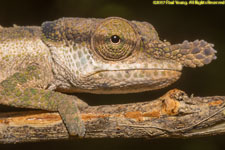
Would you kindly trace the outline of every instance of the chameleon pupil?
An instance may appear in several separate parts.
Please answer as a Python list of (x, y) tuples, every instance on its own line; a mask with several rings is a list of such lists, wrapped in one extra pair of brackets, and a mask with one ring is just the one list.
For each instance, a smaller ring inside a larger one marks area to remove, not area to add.
[(120, 37), (116, 35), (112, 35), (114, 36), (111, 36), (111, 41), (114, 43), (119, 43), (120, 41)]

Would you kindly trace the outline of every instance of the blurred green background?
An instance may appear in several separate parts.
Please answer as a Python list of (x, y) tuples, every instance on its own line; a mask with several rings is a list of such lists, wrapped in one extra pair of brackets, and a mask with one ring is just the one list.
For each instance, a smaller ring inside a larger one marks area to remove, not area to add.
[[(171, 6), (165, 5), (156, 6), (152, 4), (152, 1), (136, 0), (75, 0), (1, 0), (0, 5), (0, 25), (4, 26), (21, 25), (40, 25), (44, 21), (57, 19), (61, 17), (88, 17), (103, 18), (111, 16), (119, 16), (131, 20), (147, 21), (151, 23), (157, 30), (162, 40), (165, 39), (173, 43), (180, 43), (186, 40), (192, 41), (196, 39), (202, 39), (215, 44), (215, 48), (218, 52), (217, 55), (218, 59), (205, 67), (193, 69), (185, 68), (180, 80), (165, 89), (137, 94), (119, 95), (105, 95), (79, 94), (77, 95), (86, 101), (91, 105), (109, 104), (126, 103), (153, 99), (163, 94), (167, 91), (173, 88), (177, 88), (186, 91), (190, 96), (193, 92), (195, 96), (202, 96), (225, 95), (225, 20), (225, 6)], [(17, 149), (56, 149), (107, 149), (111, 150), (116, 149), (167, 149), (198, 150), (202, 149), (207, 150), (215, 150), (224, 149), (225, 134), (218, 136), (189, 139), (165, 139), (155, 140), (133, 139), (92, 139), (61, 141), (55, 141), (35, 143), (31, 143), (12, 145), (0, 145), (0, 150)], [(7, 107), (0, 107), (0, 111), (12, 111)]]

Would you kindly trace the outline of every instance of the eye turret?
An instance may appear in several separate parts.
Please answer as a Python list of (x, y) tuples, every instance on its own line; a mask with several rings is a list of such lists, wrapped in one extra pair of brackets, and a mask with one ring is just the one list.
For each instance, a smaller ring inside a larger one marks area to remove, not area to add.
[(139, 41), (139, 37), (136, 31), (132, 25), (127, 21), (124, 19), (115, 17), (111, 17), (106, 19), (98, 25), (91, 40), (92, 44), (92, 48), (96, 51), (98, 55), (107, 60), (120, 60), (125, 58), (129, 56), (136, 47)]

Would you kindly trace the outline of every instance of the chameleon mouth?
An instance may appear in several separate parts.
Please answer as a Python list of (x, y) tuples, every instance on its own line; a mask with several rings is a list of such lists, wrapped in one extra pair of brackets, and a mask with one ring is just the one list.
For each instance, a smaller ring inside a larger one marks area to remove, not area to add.
[(125, 72), (140, 71), (160, 71), (158, 72), (163, 71), (170, 72), (168, 71), (177, 72), (181, 72), (182, 68), (175, 69), (173, 68), (174, 69), (167, 68), (163, 69), (155, 68), (136, 68), (134, 69), (119, 69), (105, 70), (100, 70), (88, 75), (87, 77), (94, 76), (92, 75), (99, 74), (109, 72)]
[(153, 90), (160, 89), (165, 87), (171, 84), (177, 80), (178, 80), (181, 74), (181, 70), (167, 69), (148, 69), (144, 68), (146, 69), (131, 69), (109, 70), (102, 70), (95, 73), (84, 79), (87, 79), (83, 82), (91, 84), (87, 89), (84, 87), (81, 89), (76, 90), (79, 92), (85, 92), (97, 94), (120, 94), (135, 93)]
[(144, 63), (139, 60), (140, 61), (135, 61), (129, 64), (125, 63), (108, 64), (103, 64), (96, 67), (98, 69), (94, 69), (89, 72), (88, 71), (85, 75), (84, 73), (84, 77), (90, 77), (94, 75), (99, 74), (110, 72), (114, 73), (125, 72), (124, 74), (131, 72), (155, 72), (153, 73), (157, 74), (157, 70), (159, 72), (173, 71), (171, 72), (181, 72), (181, 71), (183, 67), (180, 63), (178, 63), (171, 61), (163, 61), (153, 60), (149, 60), (149, 62)]

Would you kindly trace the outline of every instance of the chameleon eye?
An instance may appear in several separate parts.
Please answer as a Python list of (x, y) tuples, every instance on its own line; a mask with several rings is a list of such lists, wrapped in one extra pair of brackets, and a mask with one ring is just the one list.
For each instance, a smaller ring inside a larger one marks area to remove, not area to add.
[(115, 17), (111, 17), (104, 20), (98, 25), (92, 37), (91, 42), (92, 47), (97, 53), (99, 55), (103, 58), (107, 60), (120, 60), (125, 58), (129, 56), (136, 47), (138, 42), (139, 42), (139, 38), (137, 33), (136, 31), (130, 23), (124, 19)]
[(119, 43), (120, 41), (120, 37), (116, 35), (112, 35), (114, 36), (111, 36), (111, 42), (114, 43)]

